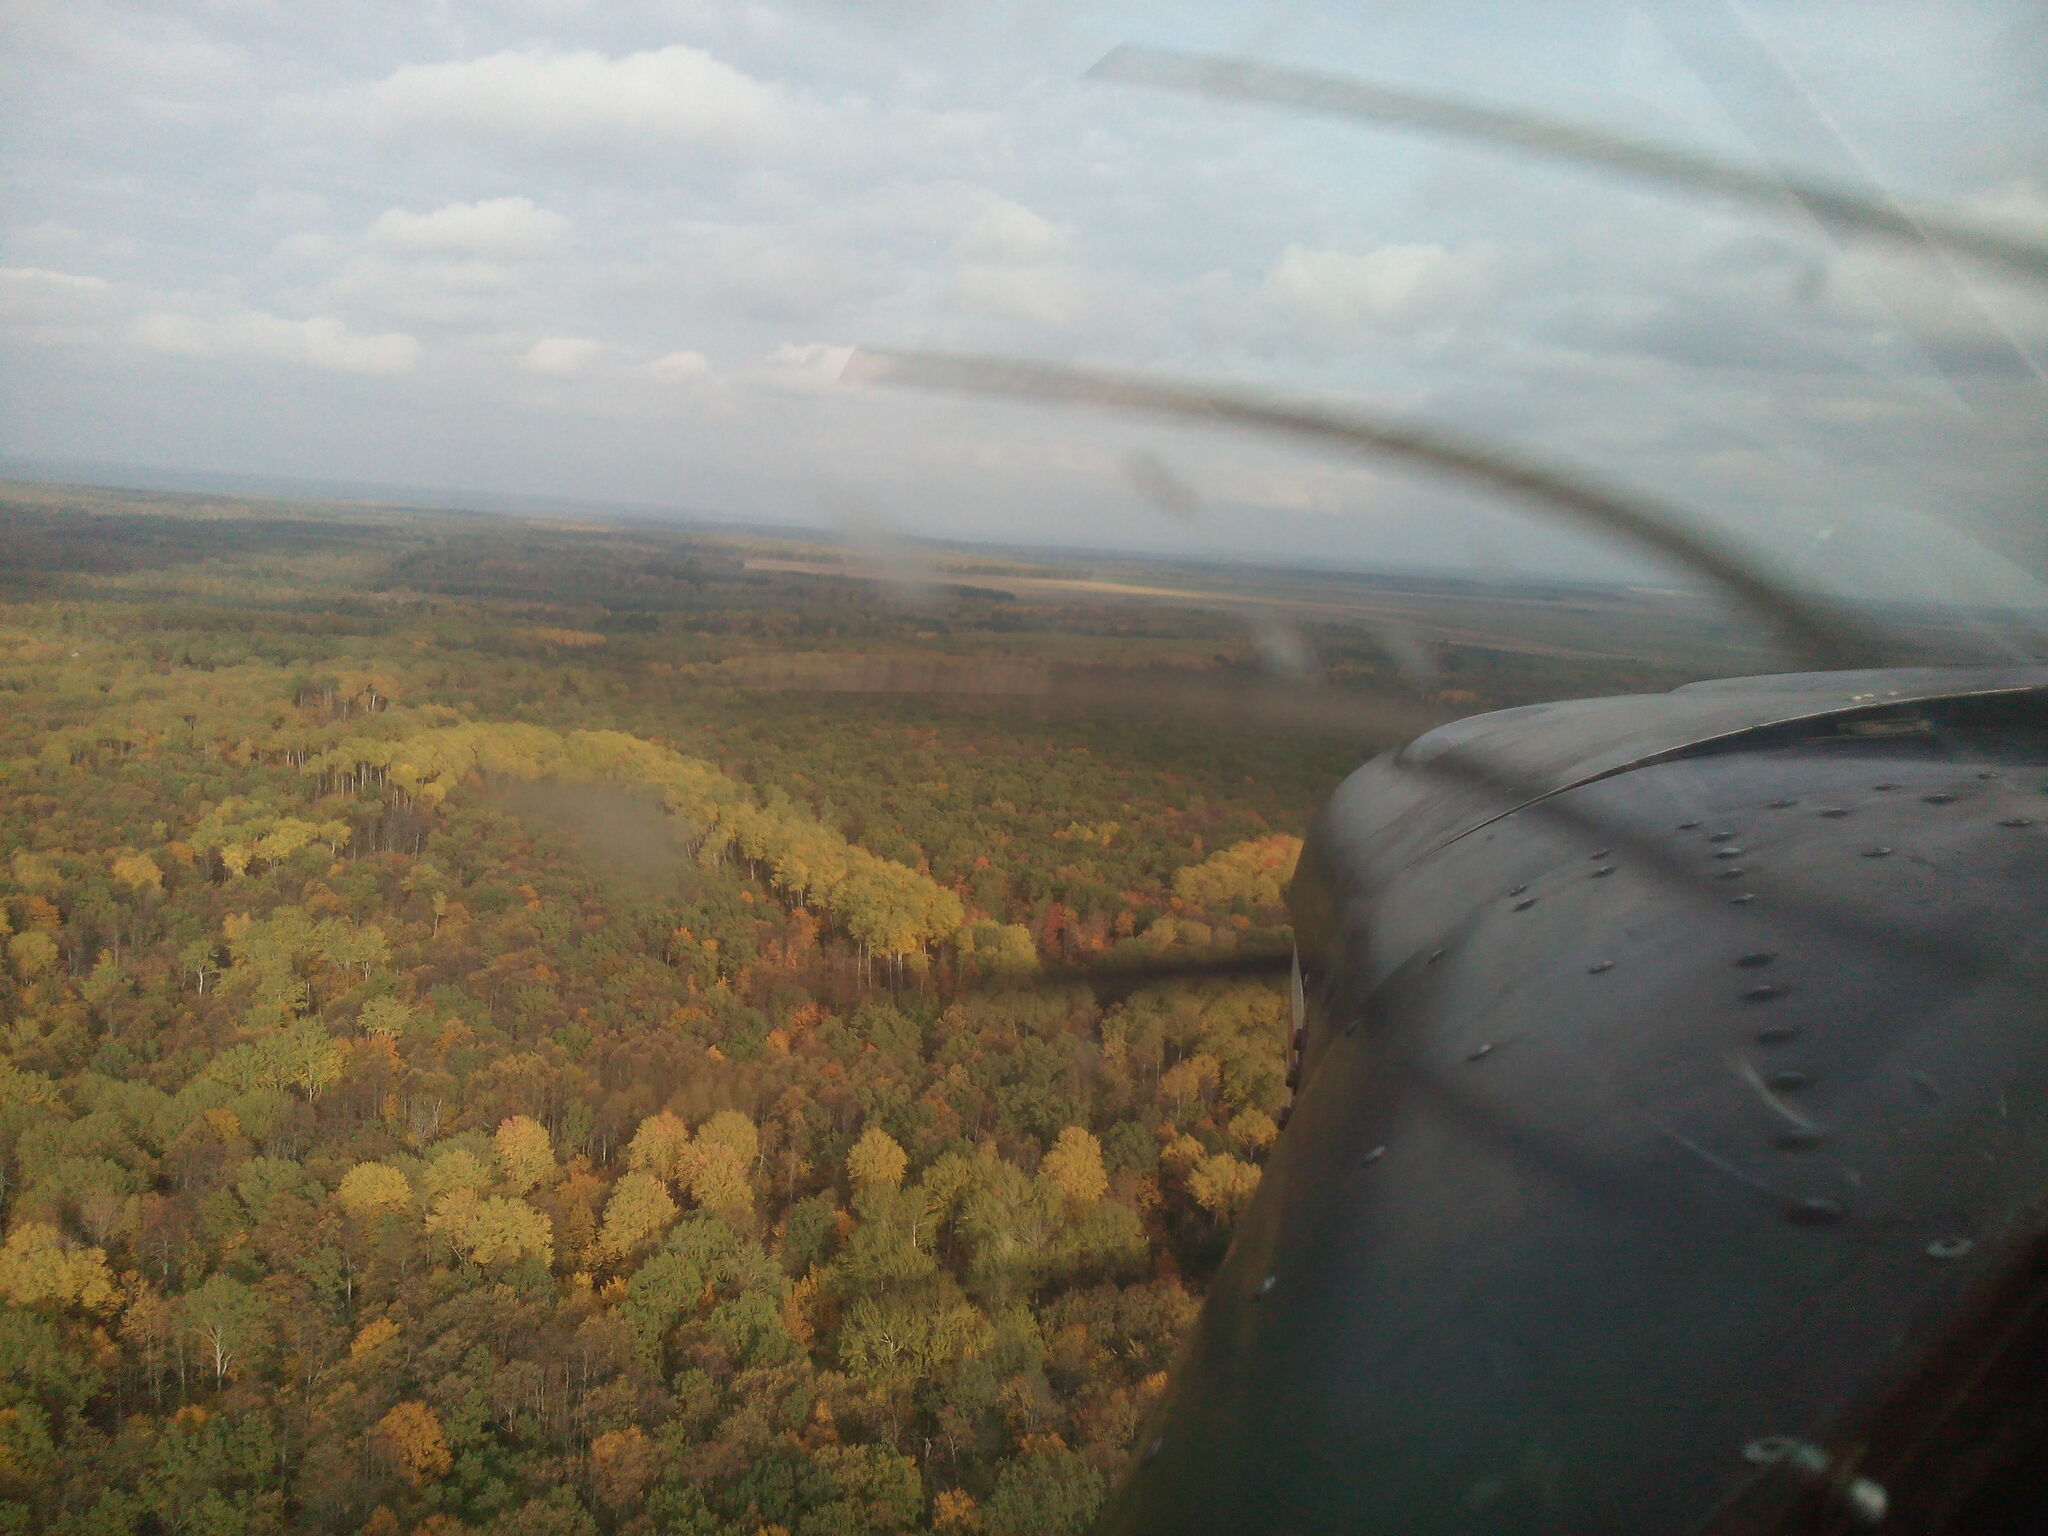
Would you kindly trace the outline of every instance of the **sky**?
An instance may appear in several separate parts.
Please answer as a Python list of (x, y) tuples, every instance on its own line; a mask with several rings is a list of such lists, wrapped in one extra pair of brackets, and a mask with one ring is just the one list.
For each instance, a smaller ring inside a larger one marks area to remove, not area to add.
[(456, 497), (536, 496), (848, 530), (1436, 569), (1661, 580), (1671, 573), (1485, 490), (1327, 449), (1139, 417), (849, 385), (838, 372), (855, 345), (986, 352), (1256, 389), (1478, 437), (1648, 493), (1797, 580), (1868, 597), (2039, 602), (2048, 561), (2048, 291), (1992, 267), (1841, 235), (1792, 208), (1757, 209), (1425, 135), (1086, 78), (1109, 48), (1133, 42), (1320, 69), (1650, 136), (1750, 165), (1791, 165), (2048, 240), (2048, 13), (2034, 0), (1432, 0), (1095, 6), (1047, 0), (455, 0), (308, 5), (280, 0), (7, 0), (0, 33), (0, 470), (60, 462), (431, 489)]

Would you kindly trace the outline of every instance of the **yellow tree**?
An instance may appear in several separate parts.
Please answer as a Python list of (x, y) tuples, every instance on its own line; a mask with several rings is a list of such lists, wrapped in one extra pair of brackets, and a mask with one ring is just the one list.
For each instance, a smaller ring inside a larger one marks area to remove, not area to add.
[(554, 1153), (548, 1133), (538, 1121), (524, 1115), (510, 1117), (501, 1122), (493, 1137), (494, 1149), (507, 1183), (517, 1192), (523, 1194), (552, 1176), (556, 1167)]
[(1226, 1220), (1235, 1218), (1250, 1199), (1259, 1182), (1260, 1170), (1229, 1155), (1220, 1153), (1204, 1157), (1195, 1163), (1188, 1176), (1188, 1186), (1196, 1201), (1204, 1208)]
[(110, 872), (117, 882), (138, 893), (145, 891), (161, 895), (163, 878), (160, 868), (146, 855), (130, 854), (114, 858)]
[(743, 1211), (751, 1206), (753, 1196), (747, 1164), (731, 1144), (700, 1139), (691, 1146), (686, 1178), (690, 1195), (702, 1206), (710, 1210)]
[(657, 1240), (673, 1224), (679, 1212), (662, 1181), (650, 1172), (634, 1171), (620, 1177), (606, 1205), (597, 1247), (609, 1257), (626, 1258)]
[(1231, 1137), (1253, 1153), (1264, 1152), (1277, 1138), (1278, 1127), (1272, 1117), (1253, 1107), (1243, 1111), (1231, 1119), (1227, 1128)]
[(1277, 908), (1283, 904), (1285, 887), (1291, 880), (1302, 847), (1300, 838), (1278, 835), (1235, 844), (1175, 873), (1173, 884), (1175, 896), (1202, 907), (1241, 901), (1260, 908)]
[(424, 1193), (431, 1199), (459, 1189), (480, 1192), (492, 1183), (490, 1171), (480, 1158), (464, 1146), (447, 1147), (431, 1159), (422, 1179)]
[(456, 1188), (435, 1201), (426, 1222), (428, 1229), (445, 1235), (458, 1254), (476, 1264), (490, 1266), (532, 1256), (547, 1261), (552, 1258), (552, 1223), (548, 1217), (522, 1202), (502, 1196), (481, 1197), (471, 1188)]
[(907, 1169), (908, 1159), (904, 1149), (879, 1126), (869, 1125), (847, 1154), (846, 1166), (849, 1179), (856, 1190), (884, 1187), (893, 1189), (899, 1186)]
[(16, 1306), (48, 1305), (110, 1311), (119, 1304), (119, 1294), (102, 1250), (69, 1243), (55, 1227), (41, 1222), (25, 1222), (13, 1229), (0, 1249), (0, 1296)]
[(59, 952), (58, 945), (49, 934), (39, 929), (29, 929), (8, 937), (7, 947), (10, 963), (17, 977), (24, 981), (31, 981), (51, 970), (55, 965)]
[(364, 1162), (350, 1169), (336, 1189), (335, 1199), (349, 1214), (362, 1218), (386, 1211), (401, 1211), (410, 1208), (414, 1200), (414, 1191), (405, 1174), (395, 1166), (379, 1162)]
[(649, 1172), (672, 1186), (686, 1180), (691, 1136), (685, 1121), (668, 1111), (664, 1110), (643, 1120), (625, 1151), (628, 1168)]
[(752, 1121), (745, 1114), (732, 1110), (722, 1110), (713, 1114), (698, 1130), (697, 1139), (699, 1145), (711, 1144), (731, 1147), (744, 1167), (751, 1167), (757, 1158), (759, 1150), (759, 1133)]
[(1069, 1126), (1063, 1130), (1040, 1164), (1039, 1175), (1060, 1191), (1070, 1208), (1077, 1209), (1092, 1205), (1107, 1193), (1108, 1183), (1100, 1142), (1082, 1126)]
[(400, 1473), (417, 1487), (446, 1475), (452, 1466), (452, 1458), (440, 1420), (429, 1405), (419, 1401), (405, 1401), (397, 1404), (378, 1422), (374, 1433), (381, 1449)]

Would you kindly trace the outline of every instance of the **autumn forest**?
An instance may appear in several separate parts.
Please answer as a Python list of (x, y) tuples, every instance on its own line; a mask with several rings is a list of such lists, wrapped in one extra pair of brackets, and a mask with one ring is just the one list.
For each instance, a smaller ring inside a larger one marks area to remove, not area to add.
[[(1475, 643), (1433, 645), (1426, 675), (1370, 627), (1304, 620), (1314, 690), (1242, 613), (1124, 598), (1009, 556), (952, 554), (906, 592), (799, 538), (6, 485), (0, 500), (0, 1532), (818, 1536), (917, 1531), (1052, 1536), (1082, 1531), (1114, 1482), (1273, 1140), (1284, 1104), (1284, 994), (1254, 981), (1108, 987), (1071, 979), (1090, 962), (1285, 949), (1283, 889), (1307, 817), (1344, 772), (1433, 721), (1484, 707), (1680, 680), (1681, 672)], [(1314, 694), (1318, 707), (1264, 714), (1246, 701)]]

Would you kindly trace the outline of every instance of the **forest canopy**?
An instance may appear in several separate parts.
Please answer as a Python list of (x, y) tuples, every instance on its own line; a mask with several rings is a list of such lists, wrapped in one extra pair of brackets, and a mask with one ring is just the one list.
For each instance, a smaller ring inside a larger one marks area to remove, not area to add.
[[(0, 500), (0, 539), (15, 536), (0, 641), (0, 1531), (483, 1533), (1077, 1533), (1113, 1483), (1275, 1137), (1283, 1106), (1283, 997), (1261, 983), (1155, 986), (1109, 1001), (1043, 976), (1049, 962), (1285, 946), (1283, 894), (1309, 811), (1337, 779), (1418, 707), (1367, 637), (1332, 628), (1315, 641), (1356, 701), (1357, 730), (1284, 739), (1202, 720), (1022, 707), (1010, 696), (902, 691), (903, 672), (775, 672), (764, 657), (905, 654), (927, 670), (1081, 667), (1104, 698), (1190, 677), (1257, 678), (1255, 640), (1216, 614), (957, 589), (937, 611), (899, 612), (840, 577), (760, 573), (732, 538), (15, 490)], [(1443, 658), (1471, 699), (1507, 703), (1597, 677), (1472, 648)]]

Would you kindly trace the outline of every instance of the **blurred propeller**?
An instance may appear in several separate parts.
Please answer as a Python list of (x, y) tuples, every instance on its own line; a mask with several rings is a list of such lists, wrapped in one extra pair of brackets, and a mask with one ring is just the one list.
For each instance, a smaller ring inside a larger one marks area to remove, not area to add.
[(1047, 966), (1012, 979), (1011, 984), (1036, 989), (1080, 984), (1092, 987), (1099, 995), (1118, 996), (1149, 986), (1174, 982), (1276, 979), (1288, 975), (1293, 957), (1291, 949), (1206, 957), (1166, 955), (1136, 959), (1111, 958), (1096, 962)]
[(1765, 207), (1799, 206), (1831, 225), (1922, 247), (1935, 247), (2002, 267), (2034, 281), (2048, 281), (2048, 246), (1935, 209), (1909, 209), (1890, 199), (1775, 170), (1752, 170), (1700, 154), (1601, 129), (1318, 72), (1126, 44), (1111, 51), (1088, 72), (1094, 77), (1351, 117), (1389, 126), (1417, 128), (1594, 166)]
[(1451, 433), (1363, 416), (1353, 411), (1188, 383), (984, 356), (856, 349), (846, 362), (843, 379), (1143, 410), (1321, 440), (1458, 474), (1547, 507), (1569, 521), (1618, 538), (1703, 575), (1770, 621), (1791, 644), (1794, 652), (1822, 670), (1882, 665), (1885, 650), (1862, 626), (1821, 599), (1761, 573), (1752, 561), (1697, 528), (1695, 520), (1630, 491), (1605, 486), (1583, 473), (1556, 468)]

